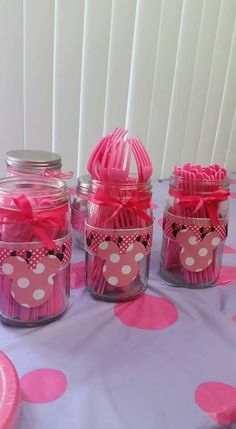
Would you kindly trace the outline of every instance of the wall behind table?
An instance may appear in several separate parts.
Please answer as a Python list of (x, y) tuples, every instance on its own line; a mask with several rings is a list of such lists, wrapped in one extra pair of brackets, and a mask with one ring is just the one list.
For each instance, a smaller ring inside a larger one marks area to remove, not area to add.
[(5, 174), (4, 157), (7, 150), (18, 148), (33, 148), (57, 151), (63, 156), (64, 170), (74, 170), (76, 174), (85, 173), (88, 156), (101, 135), (118, 126), (127, 127), (132, 135), (140, 136), (149, 150), (153, 160), (155, 177), (168, 178), (174, 164), (187, 162), (212, 163), (221, 163), (231, 169), (236, 168), (236, 115), (235, 111), (236, 91), (236, 0), (0, 0), (0, 50), (1, 54), (0, 79), (0, 175)]

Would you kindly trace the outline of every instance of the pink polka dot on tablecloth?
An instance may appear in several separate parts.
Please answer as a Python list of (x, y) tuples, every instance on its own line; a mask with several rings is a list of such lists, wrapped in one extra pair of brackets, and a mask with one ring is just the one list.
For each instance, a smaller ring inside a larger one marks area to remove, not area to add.
[(236, 316), (235, 314), (232, 318), (233, 321), (236, 322)]
[(232, 198), (236, 199), (236, 192), (231, 192), (230, 194), (231, 198)]
[(220, 275), (217, 281), (216, 280), (216, 285), (223, 286), (232, 284), (236, 282), (236, 267), (234, 266), (222, 266), (221, 269)]
[(234, 254), (236, 253), (236, 249), (233, 248), (229, 246), (225, 245), (224, 248), (223, 252), (226, 254)]
[(230, 179), (230, 183), (232, 184), (236, 184), (236, 179)]
[(27, 373), (21, 378), (20, 383), (22, 395), (22, 399), (25, 401), (35, 403), (45, 403), (53, 401), (57, 399), (62, 396), (66, 389), (67, 385), (67, 380), (65, 374), (61, 371), (54, 369), (38, 369)]
[(162, 228), (163, 224), (163, 218), (164, 217), (160, 218), (157, 220), (157, 224)]
[(71, 264), (71, 286), (70, 284), (71, 289), (80, 288), (84, 287), (86, 285), (84, 284), (85, 278), (85, 262), (83, 261), (77, 263)]
[(197, 404), (207, 415), (218, 423), (224, 425), (228, 426), (236, 421), (236, 388), (228, 384), (217, 382), (208, 382), (199, 385), (195, 392), (195, 400)]
[(127, 326), (145, 330), (159, 330), (164, 329), (173, 324), (177, 321), (178, 317), (178, 312), (176, 306), (168, 300), (146, 294), (134, 301), (123, 303), (117, 303), (114, 307), (114, 312), (116, 316), (121, 322)]

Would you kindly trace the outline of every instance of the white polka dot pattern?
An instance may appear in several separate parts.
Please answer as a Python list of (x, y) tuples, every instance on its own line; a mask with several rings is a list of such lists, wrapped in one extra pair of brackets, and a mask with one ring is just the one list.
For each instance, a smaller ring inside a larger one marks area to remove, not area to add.
[(98, 251), (98, 256), (103, 260), (105, 260), (102, 271), (103, 271), (103, 275), (106, 281), (110, 286), (117, 287), (127, 287), (136, 277), (139, 272), (139, 263), (145, 256), (147, 254), (144, 245), (138, 241), (133, 242), (129, 245), (129, 249), (123, 254), (119, 253), (119, 248), (116, 243), (108, 240), (106, 249), (102, 249), (105, 247), (100, 244)]
[(12, 274), (14, 270), (13, 266), (10, 264), (6, 263), (2, 265), (2, 271), (6, 274)]
[(125, 265), (121, 268), (121, 272), (126, 275), (130, 273), (131, 271), (131, 266), (129, 265)]
[(43, 304), (51, 297), (53, 291), (55, 274), (56, 276), (60, 266), (60, 260), (55, 256), (49, 255), (43, 256), (41, 260), (34, 269), (30, 269), (28, 264), (23, 258), (15, 256), (10, 256), (5, 259), (2, 265), (3, 273), (5, 269), (5, 275), (11, 279), (11, 294), (14, 300), (21, 305), (28, 308), (33, 308)]
[(194, 258), (190, 257), (188, 257), (185, 259), (185, 263), (187, 266), (191, 266), (194, 265), (195, 261)]
[(110, 255), (110, 261), (114, 263), (118, 263), (120, 261), (120, 257), (119, 254), (115, 253), (114, 253)]
[(43, 299), (45, 295), (45, 291), (42, 289), (38, 289), (34, 291), (33, 294), (33, 298), (36, 300), (41, 300)]
[(198, 242), (195, 240), (190, 229), (185, 229), (178, 232), (176, 236), (176, 240), (181, 247), (180, 256), (180, 261), (182, 265), (187, 271), (196, 272), (200, 272), (204, 270), (212, 263), (213, 253), (217, 245), (221, 242), (219, 234), (216, 231), (207, 233), (202, 240)]
[(110, 276), (107, 281), (108, 281), (109, 284), (114, 286), (118, 284), (118, 278), (114, 276)]
[(25, 277), (22, 277), (17, 280), (17, 285), (21, 288), (27, 288), (30, 284), (30, 283), (29, 279)]
[(39, 274), (41, 274), (43, 271), (44, 273), (45, 267), (42, 263), (38, 263), (36, 267), (36, 268), (33, 269), (33, 272)]
[(199, 256), (203, 256), (203, 257), (207, 255), (208, 253), (208, 249), (204, 248), (201, 248), (198, 252)]

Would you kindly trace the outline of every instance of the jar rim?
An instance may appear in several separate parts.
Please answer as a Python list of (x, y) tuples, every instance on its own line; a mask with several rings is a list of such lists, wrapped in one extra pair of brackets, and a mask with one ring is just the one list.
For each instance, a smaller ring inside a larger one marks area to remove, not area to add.
[(22, 150), (13, 150), (6, 153), (6, 165), (22, 172), (37, 172), (43, 169), (48, 168), (55, 170), (61, 169), (62, 165), (61, 157), (58, 153), (54, 152), (37, 150), (20, 149)]
[[(44, 199), (49, 198), (54, 200), (54, 205), (60, 205), (65, 203), (69, 201), (69, 198), (66, 183), (62, 180), (58, 178), (50, 178), (34, 176), (35, 177), (23, 176), (13, 176), (11, 177), (5, 177), (0, 179), (0, 206), (8, 206), (12, 208), (6, 201), (1, 201), (1, 199), (5, 197), (14, 198), (20, 194), (24, 194), (27, 198), (37, 198), (41, 197)], [(32, 209), (39, 210), (52, 207), (52, 204), (46, 204), (36, 207)]]
[(117, 182), (97, 180), (98, 179), (91, 178), (91, 186), (96, 185), (94, 186), (103, 187), (116, 187), (128, 189), (142, 189), (146, 187), (151, 187), (152, 183), (150, 179), (148, 181), (142, 182), (139, 181), (138, 175), (134, 174), (130, 174), (129, 178), (125, 181)]
[(81, 193), (83, 195), (88, 195), (90, 189), (91, 181), (91, 176), (89, 175), (82, 175), (77, 178), (77, 185), (76, 189), (77, 193)]
[(223, 179), (215, 180), (207, 180), (194, 178), (193, 180), (190, 178), (184, 178), (179, 176), (173, 172), (171, 176), (170, 177), (170, 182), (175, 183), (173, 182), (180, 183), (184, 183), (189, 182), (193, 184), (195, 183), (197, 184), (201, 184), (204, 186), (212, 185), (225, 186), (229, 186), (230, 184), (230, 178), (227, 176), (226, 175)]

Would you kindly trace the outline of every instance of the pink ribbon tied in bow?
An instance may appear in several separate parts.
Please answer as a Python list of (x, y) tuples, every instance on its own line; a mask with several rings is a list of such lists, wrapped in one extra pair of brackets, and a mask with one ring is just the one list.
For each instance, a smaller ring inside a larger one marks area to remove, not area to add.
[(48, 177), (53, 177), (63, 179), (71, 179), (73, 176), (73, 172), (71, 171), (65, 172), (55, 171), (51, 169), (47, 168), (46, 168), (41, 172), (41, 176)]
[[(56, 246), (46, 230), (51, 227), (63, 227), (65, 223), (65, 216), (68, 209), (67, 204), (61, 207), (40, 212), (33, 212), (30, 202), (24, 194), (14, 198), (14, 202), (19, 210), (6, 209), (2, 207), (0, 209), (0, 224), (17, 224), (18, 220), (21, 223), (27, 223), (31, 225), (34, 232), (45, 245), (48, 250), (52, 250), (56, 248)], [(4, 218), (11, 219), (13, 220), (4, 220)]]
[(114, 207), (116, 209), (112, 215), (104, 222), (106, 223), (115, 217), (119, 212), (122, 208), (126, 208), (134, 213), (139, 216), (147, 222), (151, 223), (153, 222), (153, 218), (147, 214), (144, 210), (149, 209), (151, 204), (151, 200), (150, 196), (142, 195), (138, 195), (125, 200), (121, 199), (117, 199), (113, 197), (104, 194), (97, 196), (90, 195), (88, 196), (88, 200), (93, 203), (98, 205)]
[(179, 205), (182, 206), (192, 208), (192, 212), (188, 215), (191, 216), (198, 212), (202, 208), (200, 207), (205, 207), (208, 215), (211, 220), (212, 225), (219, 225), (218, 212), (218, 205), (219, 203), (227, 200), (230, 195), (230, 192), (225, 190), (217, 190), (213, 192), (208, 196), (188, 195), (182, 194), (181, 192), (170, 189), (169, 194), (179, 199)]

